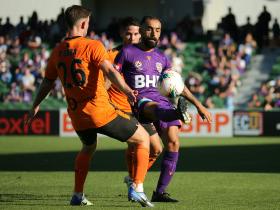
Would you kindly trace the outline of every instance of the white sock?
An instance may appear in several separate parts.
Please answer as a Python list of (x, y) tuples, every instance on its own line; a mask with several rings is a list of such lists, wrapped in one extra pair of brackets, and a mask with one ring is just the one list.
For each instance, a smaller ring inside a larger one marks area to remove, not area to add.
[(138, 183), (140, 184), (135, 184), (135, 191), (138, 192), (144, 192), (144, 190), (143, 183)]

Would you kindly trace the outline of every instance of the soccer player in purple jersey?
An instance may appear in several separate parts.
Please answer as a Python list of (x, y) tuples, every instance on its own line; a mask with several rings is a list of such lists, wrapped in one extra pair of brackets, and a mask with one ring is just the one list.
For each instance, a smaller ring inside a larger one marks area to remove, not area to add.
[(166, 56), (156, 48), (161, 34), (161, 22), (157, 17), (145, 16), (141, 23), (141, 43), (134, 45), (125, 46), (118, 55), (115, 60), (116, 67), (123, 75), (128, 85), (133, 89), (138, 91), (137, 102), (133, 108), (134, 113), (138, 118), (140, 122), (145, 123), (153, 122), (156, 126), (159, 133), (163, 141), (165, 149), (161, 165), (161, 171), (156, 190), (153, 193), (152, 198), (152, 202), (178, 202), (178, 200), (171, 198), (166, 189), (171, 180), (177, 166), (179, 147), (179, 129), (181, 126), (181, 121), (186, 122), (188, 121), (187, 106), (186, 99), (195, 105), (201, 117), (211, 123), (212, 119), (211, 115), (208, 111), (192, 94), (186, 86), (179, 99), (177, 109), (175, 109), (171, 102), (165, 97), (160, 94), (156, 87), (157, 81), (161, 73), (166, 70), (171, 69), (171, 64)]
[[(118, 54), (122, 47), (131, 44), (138, 44), (141, 38), (140, 31), (140, 22), (133, 17), (126, 17), (121, 21), (120, 30), (120, 34), (123, 40), (123, 44), (109, 51), (108, 54), (111, 62), (114, 62), (116, 55)], [(116, 107), (118, 114), (123, 114), (127, 117), (132, 117), (132, 110), (126, 95), (113, 85), (107, 80), (106, 85), (110, 87), (107, 91), (111, 102)], [(148, 133), (150, 137), (150, 146), (149, 161), (147, 170), (149, 170), (155, 162), (157, 158), (162, 152), (162, 147), (160, 138), (153, 123), (142, 123), (142, 125)], [(133, 176), (135, 165), (132, 160), (134, 155), (134, 149), (132, 145), (128, 145), (126, 152), (126, 159), (129, 175), (124, 178), (124, 182), (126, 183), (128, 187), (131, 185), (132, 181), (131, 177)]]

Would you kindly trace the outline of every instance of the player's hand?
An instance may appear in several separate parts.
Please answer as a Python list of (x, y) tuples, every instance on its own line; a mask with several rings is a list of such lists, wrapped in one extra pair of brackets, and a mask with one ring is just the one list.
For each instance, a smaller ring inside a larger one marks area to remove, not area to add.
[(204, 120), (206, 119), (208, 123), (212, 123), (212, 116), (210, 112), (203, 106), (199, 106), (201, 107), (198, 107), (198, 112), (202, 119)]
[(27, 125), (29, 125), (34, 117), (38, 112), (39, 110), (39, 106), (35, 106), (37, 107), (32, 107), (29, 112), (26, 119), (24, 120), (24, 124)]
[(126, 95), (127, 95), (129, 103), (133, 106), (136, 101), (136, 96), (138, 95), (138, 91), (134, 90), (129, 90), (131, 91), (128, 91)]

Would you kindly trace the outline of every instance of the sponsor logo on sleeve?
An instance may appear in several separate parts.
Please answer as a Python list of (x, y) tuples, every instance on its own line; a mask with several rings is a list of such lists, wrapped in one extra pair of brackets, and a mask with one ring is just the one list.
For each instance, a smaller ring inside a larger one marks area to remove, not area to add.
[(160, 62), (156, 62), (156, 68), (159, 73), (161, 73), (163, 68), (162, 64)]

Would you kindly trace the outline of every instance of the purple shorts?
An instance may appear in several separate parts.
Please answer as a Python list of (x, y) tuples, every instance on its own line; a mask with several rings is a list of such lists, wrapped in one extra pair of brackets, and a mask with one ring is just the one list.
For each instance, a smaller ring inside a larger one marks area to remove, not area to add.
[(141, 114), (143, 111), (144, 105), (148, 102), (149, 102), (153, 101), (158, 103), (160, 108), (165, 109), (174, 109), (174, 107), (170, 101), (166, 98), (160, 95), (160, 97), (155, 97), (155, 101), (153, 98), (153, 100), (149, 98), (143, 98), (140, 100), (139, 100), (134, 109), (135, 110), (134, 113), (137, 117), (140, 123), (153, 123), (155, 126), (158, 132), (159, 132), (163, 129), (165, 129), (171, 126), (176, 126), (181, 127), (182, 124), (180, 120), (179, 119), (177, 120), (167, 122), (159, 120), (155, 122), (146, 118)]
[(165, 129), (172, 126), (178, 126), (179, 128), (183, 125), (182, 124), (180, 120), (176, 120), (174, 121), (166, 122), (162, 121), (158, 121), (153, 123), (154, 124), (156, 128), (158, 133), (161, 133), (163, 129)]

